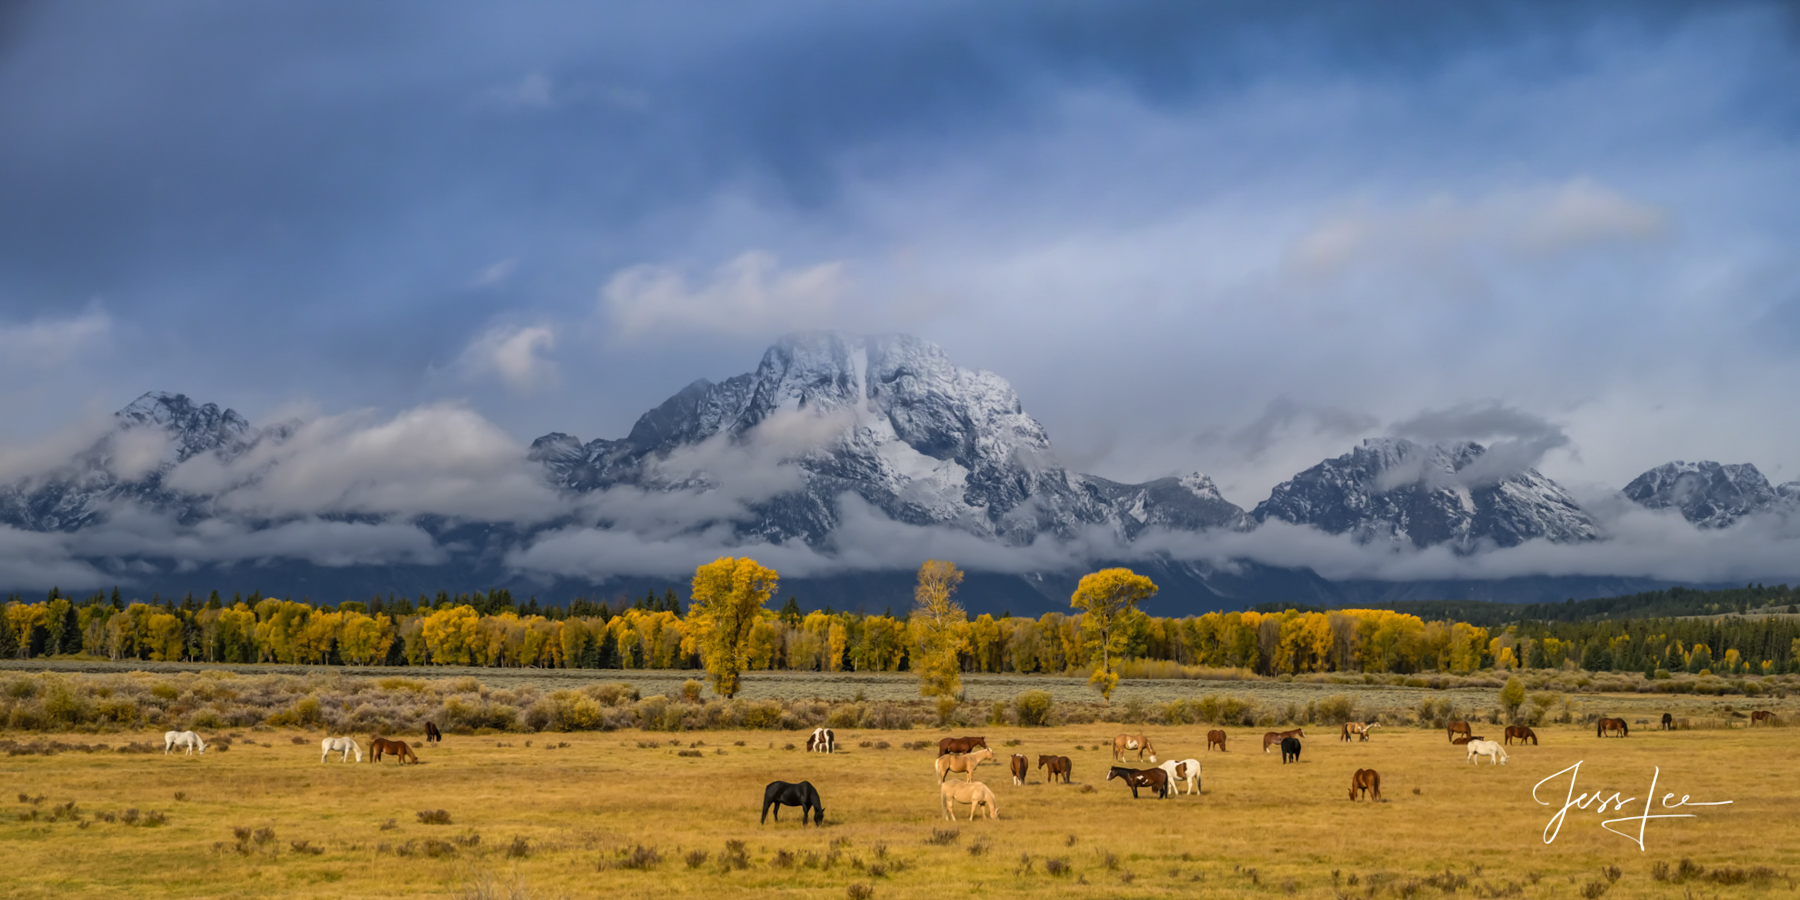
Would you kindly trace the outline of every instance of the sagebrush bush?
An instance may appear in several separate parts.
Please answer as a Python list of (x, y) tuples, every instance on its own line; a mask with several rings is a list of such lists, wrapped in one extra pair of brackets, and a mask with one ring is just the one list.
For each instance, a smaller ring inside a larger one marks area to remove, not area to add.
[(1028, 690), (1018, 695), (1014, 700), (1014, 708), (1019, 726), (1042, 727), (1051, 725), (1054, 708), (1054, 698), (1048, 691), (1038, 690)]

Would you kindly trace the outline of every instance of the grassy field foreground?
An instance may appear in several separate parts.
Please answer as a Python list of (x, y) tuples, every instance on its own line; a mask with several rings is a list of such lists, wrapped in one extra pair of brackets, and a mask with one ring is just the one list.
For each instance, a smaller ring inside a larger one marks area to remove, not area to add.
[[(1229, 753), (1204, 752), (1206, 727), (1143, 727), (1166, 757), (1198, 757), (1204, 762), (1204, 794), (1134, 801), (1120, 782), (1104, 783), (1112, 725), (1048, 729), (978, 728), (1000, 753), (1058, 753), (1074, 757), (1074, 785), (1012, 785), (1004, 767), (984, 767), (979, 777), (999, 795), (1000, 821), (944, 822), (928, 750), (901, 746), (942, 736), (934, 731), (840, 732), (841, 752), (830, 757), (786, 749), (805, 735), (769, 732), (460, 736), (420, 749), (421, 766), (319, 763), (317, 733), (249, 731), (201, 757), (162, 756), (160, 734), (105, 735), (100, 742), (155, 741), (156, 753), (80, 752), (0, 757), (0, 842), (6, 861), (4, 896), (257, 897), (680, 897), (763, 894), (827, 898), (1287, 896), (1476, 896), (1584, 897), (1793, 895), (1800, 864), (1800, 796), (1794, 729), (1769, 728), (1665, 733), (1638, 727), (1627, 740), (1599, 740), (1584, 726), (1541, 727), (1542, 747), (1513, 747), (1509, 766), (1469, 765), (1439, 730), (1378, 730), (1370, 743), (1341, 744), (1334, 732), (1310, 730), (1300, 765), (1258, 752), (1260, 731), (1233, 728)], [(1539, 792), (1556, 807), (1533, 803), (1533, 784), (1580, 760), (1580, 792), (1602, 788), (1642, 799), (1658, 766), (1658, 790), (1735, 803), (1691, 810), (1698, 818), (1649, 821), (1645, 850), (1599, 826), (1604, 816), (1573, 809), (1553, 845), (1541, 837), (1568, 784), (1559, 778)], [(827, 827), (802, 829), (790, 808), (779, 825), (756, 822), (763, 784), (773, 779), (813, 781), (827, 803)], [(1362, 766), (1380, 770), (1387, 803), (1347, 801), (1349, 775)], [(93, 734), (12, 736), (92, 745)], [(450, 824), (424, 824), (417, 813), (441, 808)]]

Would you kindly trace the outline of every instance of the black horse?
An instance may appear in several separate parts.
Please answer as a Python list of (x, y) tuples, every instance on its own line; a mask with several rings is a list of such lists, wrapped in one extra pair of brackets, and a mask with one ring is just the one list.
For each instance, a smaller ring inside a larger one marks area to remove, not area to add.
[(1289, 737), (1281, 741), (1282, 762), (1285, 764), (1291, 761), (1297, 763), (1300, 757), (1301, 749), (1301, 743), (1297, 738)]
[(441, 742), (442, 738), (442, 734), (438, 727), (433, 722), (427, 721), (425, 724), (426, 742)]
[(1673, 730), (1674, 728), (1672, 713), (1664, 712), (1661, 718), (1661, 726), (1663, 730)]
[(809, 810), (815, 826), (822, 825), (823, 807), (819, 794), (810, 782), (804, 781), (797, 784), (780, 781), (775, 781), (767, 785), (764, 796), (761, 821), (766, 824), (771, 807), (774, 807), (776, 821), (779, 822), (779, 807), (784, 806), (797, 806), (802, 808), (802, 826), (806, 824)]

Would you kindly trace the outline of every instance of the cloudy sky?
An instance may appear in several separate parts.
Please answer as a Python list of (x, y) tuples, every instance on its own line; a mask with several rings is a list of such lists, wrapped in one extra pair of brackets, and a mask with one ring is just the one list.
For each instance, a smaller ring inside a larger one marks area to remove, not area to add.
[(941, 344), (958, 364), (1003, 374), (1073, 467), (1126, 481), (1201, 469), (1245, 507), (1292, 473), (1374, 434), (1518, 441), (1579, 497), (1599, 496), (1670, 458), (1755, 462), (1774, 481), (1800, 480), (1800, 202), (1800, 19), (1790, 4), (994, 3), (274, 4), (218, 1), (123, 5), (18, 2), (0, 8), (0, 463), (43, 455), (148, 389), (180, 391), (265, 421), (296, 413), (396, 422), (438, 415), (505, 449), (552, 430), (609, 438), (690, 380), (749, 371), (772, 338), (797, 327), (909, 332)]

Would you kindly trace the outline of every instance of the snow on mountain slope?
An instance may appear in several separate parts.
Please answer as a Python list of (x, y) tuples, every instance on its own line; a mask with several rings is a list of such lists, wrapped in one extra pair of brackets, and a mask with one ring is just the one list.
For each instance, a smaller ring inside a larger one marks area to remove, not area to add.
[(1744, 517), (1785, 507), (1800, 499), (1800, 481), (1773, 487), (1754, 464), (1723, 464), (1712, 461), (1687, 462), (1678, 460), (1648, 470), (1627, 484), (1623, 492), (1630, 499), (1650, 509), (1677, 509), (1688, 521), (1701, 528), (1725, 528)]

